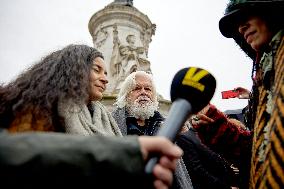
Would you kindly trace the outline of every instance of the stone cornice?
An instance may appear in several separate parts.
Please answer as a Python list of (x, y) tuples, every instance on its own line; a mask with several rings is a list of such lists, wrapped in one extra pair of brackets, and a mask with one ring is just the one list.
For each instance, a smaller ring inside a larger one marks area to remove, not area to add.
[(101, 23), (103, 23), (109, 20), (118, 19), (125, 20), (129, 20), (134, 23), (137, 24), (143, 28), (151, 28), (152, 24), (152, 23), (148, 17), (144, 14), (134, 7), (125, 6), (121, 5), (114, 4), (110, 4), (103, 9), (94, 14), (91, 18), (88, 26), (90, 34), (93, 35), (94, 29), (95, 31), (97, 27), (100, 27)]

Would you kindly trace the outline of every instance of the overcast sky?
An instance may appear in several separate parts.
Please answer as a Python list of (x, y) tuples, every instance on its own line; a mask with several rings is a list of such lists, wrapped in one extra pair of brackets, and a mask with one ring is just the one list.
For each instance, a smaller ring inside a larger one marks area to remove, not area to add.
[[(239, 86), (251, 89), (251, 81), (250, 77), (252, 62), (239, 48), (232, 39), (224, 38), (219, 31), (218, 26), (218, 21), (223, 15), (227, 0), (178, 0), (174, 1), (166, 0), (134, 0), (134, 6), (149, 17), (150, 20), (157, 25), (156, 32), (149, 47), (148, 59), (151, 63), (151, 67), (157, 87), (158, 91), (164, 98), (169, 99), (170, 84), (175, 73), (182, 68), (190, 66), (196, 66), (206, 69), (214, 75), (217, 81), (217, 86), (215, 94), (211, 102), (222, 110), (243, 108), (247, 104), (247, 100), (233, 99), (221, 99), (221, 91), (229, 90)], [(91, 36), (88, 30), (88, 24), (89, 20), (94, 13), (102, 9), (113, 0), (0, 0), (0, 7), (0, 83), (6, 83), (15, 77), (22, 71), (52, 51), (59, 49), (71, 43), (82, 43), (93, 46)]]

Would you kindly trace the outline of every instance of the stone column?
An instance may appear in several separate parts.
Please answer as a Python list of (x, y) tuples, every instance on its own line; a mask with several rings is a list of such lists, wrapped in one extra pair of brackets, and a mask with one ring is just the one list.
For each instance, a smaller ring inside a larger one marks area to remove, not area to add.
[[(148, 59), (148, 53), (149, 45), (152, 40), (152, 37), (155, 33), (156, 25), (152, 23), (148, 17), (133, 6), (133, 1), (129, 0), (115, 0), (103, 9), (95, 13), (91, 18), (89, 22), (89, 31), (93, 39), (94, 47), (103, 53), (107, 68), (109, 84), (104, 95), (103, 104), (111, 111), (116, 97), (121, 84), (130, 73), (137, 70), (141, 70), (151, 72), (150, 63)], [(167, 115), (171, 103), (160, 95), (159, 96), (159, 110), (163, 115)]]
[(148, 59), (148, 50), (152, 35), (154, 35), (156, 26), (152, 24), (148, 17), (130, 4), (124, 4), (120, 1), (115, 1), (93, 15), (89, 22), (89, 31), (93, 38), (94, 47), (103, 53), (107, 67), (109, 83), (105, 94), (116, 94), (120, 87), (121, 82), (132, 72), (138, 70), (143, 70), (151, 73), (150, 62)]

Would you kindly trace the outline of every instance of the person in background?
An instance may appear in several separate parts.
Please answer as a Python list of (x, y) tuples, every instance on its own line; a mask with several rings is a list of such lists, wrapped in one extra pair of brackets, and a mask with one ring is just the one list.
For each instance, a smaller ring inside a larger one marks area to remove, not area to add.
[(247, 167), (247, 161), (250, 159), (249, 152), (251, 144), (252, 132), (246, 129), (246, 127), (239, 121), (235, 119), (230, 118), (225, 114), (218, 109), (212, 104), (208, 104), (207, 106), (195, 115), (190, 117), (189, 121), (194, 129), (196, 130), (198, 136), (203, 144), (207, 146), (209, 149), (218, 154), (223, 158), (231, 165), (238, 168), (240, 175), (234, 179), (234, 184), (239, 186), (244, 182), (241, 173), (245, 172)]
[(108, 82), (106, 76), (106, 69), (102, 54), (95, 49), (85, 45), (73, 45), (73, 44), (51, 53), (22, 73), (13, 81), (1, 87), (0, 92), (0, 127), (6, 128), (11, 132), (36, 131), (47, 131), (64, 132), (73, 134), (88, 135), (122, 136), (119, 129), (111, 115), (99, 101), (102, 99), (104, 91)]
[[(68, 135), (60, 133), (34, 132), (28, 132), (13, 134), (0, 130), (0, 171), (1, 183), (13, 188), (14, 186), (31, 188), (52, 187), (62, 186), (67, 187), (79, 186), (83, 187), (116, 188), (150, 188), (163, 189), (171, 187), (173, 177), (172, 173), (175, 169), (177, 160), (182, 154), (182, 150), (163, 137), (149, 137), (145, 136), (137, 137), (128, 137), (122, 138), (114, 137), (96, 136), (88, 137), (76, 135)], [(144, 163), (152, 153), (161, 155), (160, 161), (155, 166), (153, 170), (154, 180), (144, 173)], [(125, 178), (129, 179), (125, 183)]]
[[(137, 71), (130, 74), (123, 82), (115, 103), (116, 107), (112, 113), (112, 114), (118, 125), (123, 135), (147, 135), (152, 136), (157, 134), (157, 132), (162, 126), (164, 118), (158, 111), (158, 99), (156, 89), (153, 80), (152, 75), (147, 73), (143, 71)], [(185, 166), (181, 158), (178, 162), (177, 169), (175, 173), (175, 177), (173, 185), (173, 188), (192, 188), (191, 182)]]
[(284, 68), (284, 16), (283, 12), (284, 8), (284, 0), (231, 0), (228, 4), (224, 15), (219, 22), (219, 27), (222, 34), (228, 38), (233, 38), (245, 53), (253, 60), (252, 73), (253, 86), (249, 103), (247, 127), (251, 128), (253, 131), (252, 148), (251, 157), (247, 162), (247, 176), (242, 176), (250, 180), (244, 188), (284, 188), (284, 155), (283, 157), (284, 135), (283, 118), (284, 116), (283, 105), (284, 94), (283, 90), (284, 84), (284, 76), (283, 72)]

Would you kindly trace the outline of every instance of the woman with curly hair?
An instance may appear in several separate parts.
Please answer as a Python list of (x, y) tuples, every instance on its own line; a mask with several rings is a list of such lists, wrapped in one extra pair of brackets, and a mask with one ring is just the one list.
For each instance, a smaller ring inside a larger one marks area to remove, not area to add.
[(121, 136), (121, 133), (115, 122), (109, 113), (99, 101), (102, 97), (108, 82), (106, 76), (106, 69), (102, 54), (95, 49), (85, 45), (70, 45), (60, 50), (53, 52), (21, 74), (13, 81), (0, 87), (0, 127), (6, 128), (11, 132), (34, 131), (48, 131), (63, 132), (86, 135), (98, 134), (101, 135), (116, 135)]

